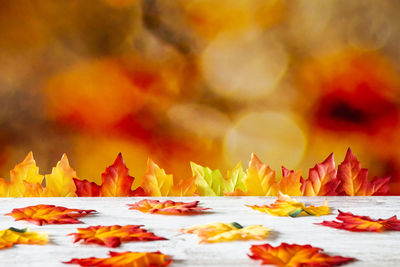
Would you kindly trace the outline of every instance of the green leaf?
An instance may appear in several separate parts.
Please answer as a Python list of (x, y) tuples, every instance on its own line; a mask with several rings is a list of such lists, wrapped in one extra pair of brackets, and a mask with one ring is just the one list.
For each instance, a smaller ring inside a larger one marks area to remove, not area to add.
[(9, 230), (11, 230), (15, 232), (24, 233), (28, 230), (28, 228), (18, 229), (19, 228), (10, 227)]
[(199, 195), (204, 196), (222, 196), (224, 187), (223, 182), (223, 178), (221, 172), (218, 170), (211, 170), (210, 168), (201, 166), (192, 162), (191, 163), (192, 172), (195, 177), (195, 182), (198, 188)]
[(243, 226), (236, 222), (232, 222), (231, 225), (238, 229), (242, 229), (243, 227)]
[(297, 217), (303, 210), (304, 209), (296, 209), (294, 210), (290, 212), (289, 211), (289, 216), (293, 218)]
[(243, 182), (243, 178), (246, 177), (240, 162), (232, 171), (228, 171), (227, 175), (227, 179), (224, 178), (219, 170), (211, 170), (210, 168), (201, 166), (192, 162), (191, 163), (192, 172), (195, 177), (195, 182), (197, 186), (198, 194), (202, 196), (222, 196), (226, 192), (233, 192), (237, 189), (245, 190), (245, 186)]

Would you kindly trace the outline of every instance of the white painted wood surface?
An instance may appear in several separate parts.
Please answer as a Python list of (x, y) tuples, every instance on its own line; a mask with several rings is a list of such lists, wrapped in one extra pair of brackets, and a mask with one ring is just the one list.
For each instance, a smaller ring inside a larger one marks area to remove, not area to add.
[[(0, 250), (0, 266), (75, 266), (61, 263), (72, 258), (105, 257), (110, 249), (102, 246), (72, 243), (73, 238), (65, 235), (76, 231), (76, 227), (86, 227), (92, 225), (123, 225), (132, 224), (145, 225), (144, 228), (168, 239), (164, 241), (138, 242), (124, 243), (113, 251), (160, 251), (173, 257), (172, 267), (195, 266), (260, 266), (260, 263), (247, 257), (251, 244), (269, 243), (275, 246), (282, 242), (304, 244), (323, 248), (328, 254), (345, 256), (357, 258), (359, 260), (344, 266), (400, 266), (400, 232), (368, 233), (357, 233), (320, 226), (312, 223), (335, 219), (338, 209), (361, 215), (368, 215), (374, 218), (385, 218), (400, 214), (400, 197), (329, 197), (329, 205), (335, 209), (332, 215), (319, 217), (276, 217), (261, 213), (244, 206), (244, 204), (258, 205), (269, 204), (276, 200), (272, 197), (198, 197), (170, 198), (152, 198), (162, 200), (187, 201), (200, 200), (201, 206), (212, 208), (209, 213), (193, 216), (172, 216), (145, 214), (135, 210), (129, 210), (126, 204), (135, 202), (144, 198), (0, 198), (0, 230), (12, 227), (44, 231), (49, 232), (50, 240), (49, 245), (17, 245), (13, 248)], [(214, 222), (237, 222), (244, 226), (261, 223), (274, 231), (265, 241), (241, 241), (199, 245), (197, 235), (183, 234), (176, 230), (188, 226)], [(23, 221), (15, 222), (12, 217), (3, 215), (13, 209), (37, 204), (51, 204), (73, 208), (98, 210), (98, 214), (80, 218), (85, 224), (73, 224), (37, 226)], [(295, 197), (299, 200), (316, 205), (323, 203), (324, 197)]]

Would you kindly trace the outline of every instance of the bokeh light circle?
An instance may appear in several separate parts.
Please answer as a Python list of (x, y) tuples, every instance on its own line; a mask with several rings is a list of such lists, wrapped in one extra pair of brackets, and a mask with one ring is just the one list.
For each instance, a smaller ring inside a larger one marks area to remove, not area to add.
[(217, 94), (225, 98), (243, 101), (244, 100), (255, 100), (267, 95), (274, 90), (286, 71), (288, 63), (288, 56), (281, 44), (273, 35), (263, 34), (258, 31), (250, 31), (239, 35), (235, 34), (222, 34), (210, 43), (201, 56), (201, 68), (205, 79), (213, 91)]
[(239, 119), (236, 124), (226, 135), (224, 145), (225, 155), (230, 164), (233, 165), (240, 161), (245, 163), (249, 161), (250, 154), (254, 152), (266, 164), (277, 170), (283, 165), (288, 168), (294, 169), (302, 159), (305, 150), (306, 142), (305, 136), (301, 128), (289, 117), (283, 114), (274, 112), (264, 112), (260, 113), (251, 113), (244, 116)]

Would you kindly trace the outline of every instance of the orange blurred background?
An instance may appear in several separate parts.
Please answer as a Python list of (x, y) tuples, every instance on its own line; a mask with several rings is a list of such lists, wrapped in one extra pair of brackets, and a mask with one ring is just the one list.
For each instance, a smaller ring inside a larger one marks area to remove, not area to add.
[(246, 165), (252, 151), (266, 163), (278, 171), (281, 165), (307, 173), (309, 168), (334, 151), (337, 164), (341, 162), (348, 147), (352, 149), (372, 176), (392, 175), (391, 194), (400, 194), (400, 51), (398, 47), (400, 39), (400, 4), (396, 1), (290, 0), (188, 0), (166, 1), (157, 0), (25, 1), (2, 1), (0, 21), (0, 176), (8, 178), (8, 171), (32, 149), (42, 174), (49, 173), (64, 152), (68, 154), (72, 166), (80, 178), (98, 182), (103, 169), (112, 163), (118, 152), (122, 153), (132, 175), (139, 179), (144, 174), (148, 156), (178, 178), (191, 177), (189, 161), (224, 171), (241, 161)]

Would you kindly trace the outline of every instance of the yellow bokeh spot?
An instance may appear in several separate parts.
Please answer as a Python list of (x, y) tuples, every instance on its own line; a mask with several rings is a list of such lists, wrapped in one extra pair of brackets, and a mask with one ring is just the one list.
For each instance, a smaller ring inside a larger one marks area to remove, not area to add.
[(233, 165), (239, 161), (248, 162), (250, 153), (255, 153), (263, 162), (278, 171), (282, 165), (293, 170), (302, 159), (306, 144), (306, 140), (303, 132), (299, 126), (289, 117), (280, 113), (270, 112), (264, 112), (262, 113), (251, 113), (240, 118), (232, 129), (226, 135), (224, 147), (226, 159)]
[(285, 50), (275, 36), (263, 34), (261, 31), (255, 30), (256, 31), (243, 32), (242, 34), (232, 33), (221, 35), (210, 43), (203, 53), (201, 59), (201, 69), (203, 74), (211, 89), (217, 94), (225, 98), (241, 101), (252, 100), (257, 100), (269, 94), (274, 90), (286, 71), (288, 63), (288, 55)]

